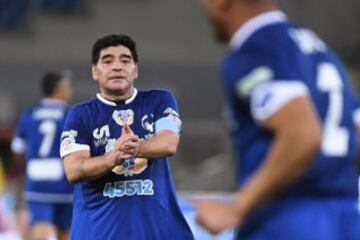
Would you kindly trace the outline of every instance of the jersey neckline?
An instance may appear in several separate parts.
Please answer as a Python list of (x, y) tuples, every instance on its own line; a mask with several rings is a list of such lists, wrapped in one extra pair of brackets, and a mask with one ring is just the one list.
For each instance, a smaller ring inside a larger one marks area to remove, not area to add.
[(129, 104), (134, 101), (134, 100), (136, 97), (138, 93), (138, 91), (135, 87), (134, 90), (133, 95), (122, 103), (118, 104), (116, 102), (112, 101), (110, 101), (102, 97), (100, 93), (98, 93), (96, 94), (96, 98), (103, 103), (110, 106), (117, 106), (123, 104), (127, 105), (128, 104)]

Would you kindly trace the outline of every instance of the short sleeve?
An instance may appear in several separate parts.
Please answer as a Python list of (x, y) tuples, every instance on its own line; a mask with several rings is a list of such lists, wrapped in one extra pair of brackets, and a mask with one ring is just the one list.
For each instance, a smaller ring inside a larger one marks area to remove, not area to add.
[(293, 64), (277, 51), (268, 47), (258, 46), (253, 46), (258, 51), (238, 52), (231, 53), (224, 62), (223, 72), (225, 88), (228, 95), (248, 107), (248, 111), (256, 122), (261, 123), (267, 119), (293, 99), (301, 96), (305, 96), (309, 93), (308, 88), (295, 64)]
[(90, 150), (90, 146), (88, 140), (88, 136), (86, 127), (82, 118), (85, 116), (79, 107), (71, 108), (67, 116), (62, 134), (61, 136), (60, 155), (62, 158), (69, 154), (77, 151), (86, 150)]
[(172, 131), (178, 134), (180, 134), (182, 123), (180, 119), (180, 116), (178, 112), (178, 106), (175, 98), (172, 93), (171, 93), (167, 91), (158, 91), (156, 92), (157, 96), (156, 97), (158, 101), (156, 105), (154, 117), (155, 117), (155, 133), (159, 133), (161, 131), (167, 130)]

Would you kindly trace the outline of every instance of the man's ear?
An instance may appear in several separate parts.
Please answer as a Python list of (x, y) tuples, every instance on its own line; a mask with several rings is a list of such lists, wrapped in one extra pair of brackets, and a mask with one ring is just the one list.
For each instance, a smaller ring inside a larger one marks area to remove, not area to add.
[(97, 69), (95, 65), (92, 65), (92, 78), (96, 81), (98, 81), (98, 73)]
[(135, 75), (134, 79), (137, 79), (138, 77), (138, 73), (139, 75), (138, 70), (138, 66), (136, 63), (135, 67), (134, 72), (135, 70)]

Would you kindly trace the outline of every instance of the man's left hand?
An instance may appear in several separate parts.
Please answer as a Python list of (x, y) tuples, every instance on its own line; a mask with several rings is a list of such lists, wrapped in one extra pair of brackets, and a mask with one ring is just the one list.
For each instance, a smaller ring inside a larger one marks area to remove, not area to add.
[(196, 202), (197, 214), (196, 218), (197, 222), (211, 233), (214, 234), (218, 234), (226, 229), (230, 228), (235, 227), (242, 221), (241, 216), (239, 216), (233, 205), (231, 203), (227, 203), (216, 201), (208, 201), (202, 200)]

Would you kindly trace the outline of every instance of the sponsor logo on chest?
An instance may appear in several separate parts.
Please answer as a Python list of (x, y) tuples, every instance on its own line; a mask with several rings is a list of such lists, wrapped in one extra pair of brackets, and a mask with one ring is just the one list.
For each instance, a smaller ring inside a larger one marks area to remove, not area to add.
[(110, 138), (110, 134), (109, 125), (105, 125), (99, 128), (94, 129), (93, 134), (94, 142), (94, 146), (97, 147), (103, 146), (107, 144), (107, 143)]

